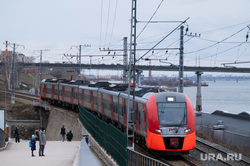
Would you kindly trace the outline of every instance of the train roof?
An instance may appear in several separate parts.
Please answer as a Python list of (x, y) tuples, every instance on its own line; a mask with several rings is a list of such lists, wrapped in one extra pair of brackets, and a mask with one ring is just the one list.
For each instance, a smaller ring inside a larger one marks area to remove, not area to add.
[(101, 81), (100, 81), (98, 82), (91, 83), (87, 86), (92, 87), (109, 87), (110, 85), (110, 83), (109, 82)]
[(44, 79), (40, 82), (43, 83), (47, 83), (56, 84), (61, 83), (65, 83), (69, 82), (69, 80), (63, 79), (59, 79), (53, 78), (55, 79)]
[(90, 82), (87, 80), (70, 80), (72, 81), (68, 82), (68, 84), (81, 85), (89, 85)]

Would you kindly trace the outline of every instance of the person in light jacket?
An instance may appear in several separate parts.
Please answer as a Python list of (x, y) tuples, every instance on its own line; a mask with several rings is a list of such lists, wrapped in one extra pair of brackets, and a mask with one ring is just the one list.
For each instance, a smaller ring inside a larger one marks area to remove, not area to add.
[(39, 149), (39, 156), (45, 156), (44, 153), (45, 146), (46, 144), (45, 129), (43, 128), (41, 128), (39, 135), (39, 146), (40, 144)]

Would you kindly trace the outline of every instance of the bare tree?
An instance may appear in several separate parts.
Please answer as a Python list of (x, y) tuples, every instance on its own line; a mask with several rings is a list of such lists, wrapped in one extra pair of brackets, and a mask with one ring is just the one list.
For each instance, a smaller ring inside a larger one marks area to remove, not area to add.
[(8, 90), (11, 90), (11, 83), (12, 69), (13, 52), (11, 51), (2, 51), (1, 54), (1, 60), (4, 64), (3, 69), (3, 73), (5, 76), (7, 82), (7, 86)]

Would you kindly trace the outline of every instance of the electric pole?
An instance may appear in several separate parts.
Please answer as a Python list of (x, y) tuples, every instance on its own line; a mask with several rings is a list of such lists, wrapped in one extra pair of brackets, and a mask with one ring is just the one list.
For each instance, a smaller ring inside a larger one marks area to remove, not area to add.
[(11, 103), (14, 104), (15, 104), (15, 50), (16, 46), (14, 42), (13, 47), (13, 55), (12, 70), (12, 86), (11, 91), (12, 89), (11, 98)]
[(77, 64), (79, 65), (79, 69), (77, 70), (78, 74), (78, 80), (82, 79), (81, 78), (81, 54), (82, 46), (85, 47), (91, 47), (91, 45), (87, 44), (83, 44), (85, 45), (74, 46), (70, 46), (72, 47), (70, 48), (75, 47), (79, 50), (79, 55), (77, 57)]
[[(127, 110), (127, 128), (126, 132), (127, 134), (127, 138), (132, 138), (132, 146), (130, 147), (133, 151), (134, 149), (134, 123), (135, 113), (134, 109), (135, 91), (135, 72), (136, 54), (136, 21), (137, 23), (136, 16), (136, 6), (137, 0), (132, 0), (131, 17), (131, 26), (130, 45), (130, 54), (129, 63), (128, 82), (128, 91)], [(131, 67), (132, 59), (133, 61), (133, 102), (132, 111), (130, 108), (130, 90), (131, 92), (130, 84), (131, 76), (132, 72)], [(130, 135), (129, 132), (129, 128), (132, 128), (132, 132)]]
[(128, 63), (127, 50), (128, 52), (127, 47), (127, 37), (124, 37), (123, 40), (123, 50), (124, 48), (123, 52), (123, 56), (124, 54), (123, 59), (123, 63), (124, 67), (123, 72), (123, 83), (128, 83), (128, 80), (126, 72), (128, 68)]
[(184, 34), (183, 32), (184, 26), (181, 26), (180, 29), (180, 48), (179, 63), (179, 76), (178, 91), (179, 93), (183, 93), (183, 80), (184, 64), (183, 66), (184, 60), (183, 56), (184, 50), (184, 41), (183, 43), (184, 38)]
[(12, 76), (11, 91), (12, 91), (11, 94), (11, 103), (14, 104), (15, 104), (15, 76), (16, 76), (15, 72), (16, 68), (15, 70), (16, 58), (16, 48), (19, 46), (23, 46), (24, 48), (24, 45), (21, 45), (13, 43), (14, 44), (8, 43), (6, 40), (6, 52), (7, 50), (7, 45), (13, 45), (13, 50), (12, 65), (12, 69), (11, 78)]
[(41, 50), (36, 50), (33, 52), (39, 52), (40, 54), (40, 59), (39, 72), (38, 85), (39, 85), (42, 80), (42, 58), (43, 52), (50, 51), (49, 49), (45, 49)]

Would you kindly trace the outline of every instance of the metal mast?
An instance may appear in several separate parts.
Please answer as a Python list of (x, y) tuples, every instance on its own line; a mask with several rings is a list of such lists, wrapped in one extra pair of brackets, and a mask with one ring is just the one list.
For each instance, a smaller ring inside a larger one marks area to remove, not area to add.
[(12, 86), (11, 91), (12, 89), (11, 98), (11, 103), (14, 104), (15, 104), (15, 53), (16, 45), (14, 42), (13, 47), (13, 57), (12, 61), (13, 59), (12, 64)]
[[(136, 6), (137, 0), (132, 0), (131, 19), (131, 26), (130, 45), (130, 52), (129, 63), (128, 82), (128, 91), (127, 110), (127, 129), (126, 131), (127, 135), (127, 139), (132, 138), (132, 147), (130, 147), (133, 151), (134, 149), (134, 112), (135, 114), (134, 107), (134, 101), (135, 97), (133, 94), (133, 106), (131, 110), (130, 109), (130, 93), (131, 89), (130, 87), (131, 73), (131, 69), (132, 57), (133, 59), (133, 93), (135, 89), (135, 71), (136, 53)], [(132, 133), (129, 133), (129, 128), (131, 128), (132, 129)]]
[(183, 43), (184, 34), (183, 32), (184, 26), (181, 26), (180, 29), (180, 50), (179, 65), (179, 76), (178, 91), (179, 93), (183, 93), (183, 79), (184, 65), (183, 67), (184, 60), (183, 56), (184, 50), (184, 41)]
[(127, 68), (123, 70), (123, 83), (128, 83), (128, 79), (126, 75), (126, 72), (128, 68), (128, 58), (127, 54), (128, 56), (127, 51), (127, 37), (124, 37), (123, 40), (123, 47), (124, 51), (123, 56), (123, 64), (124, 68)]

